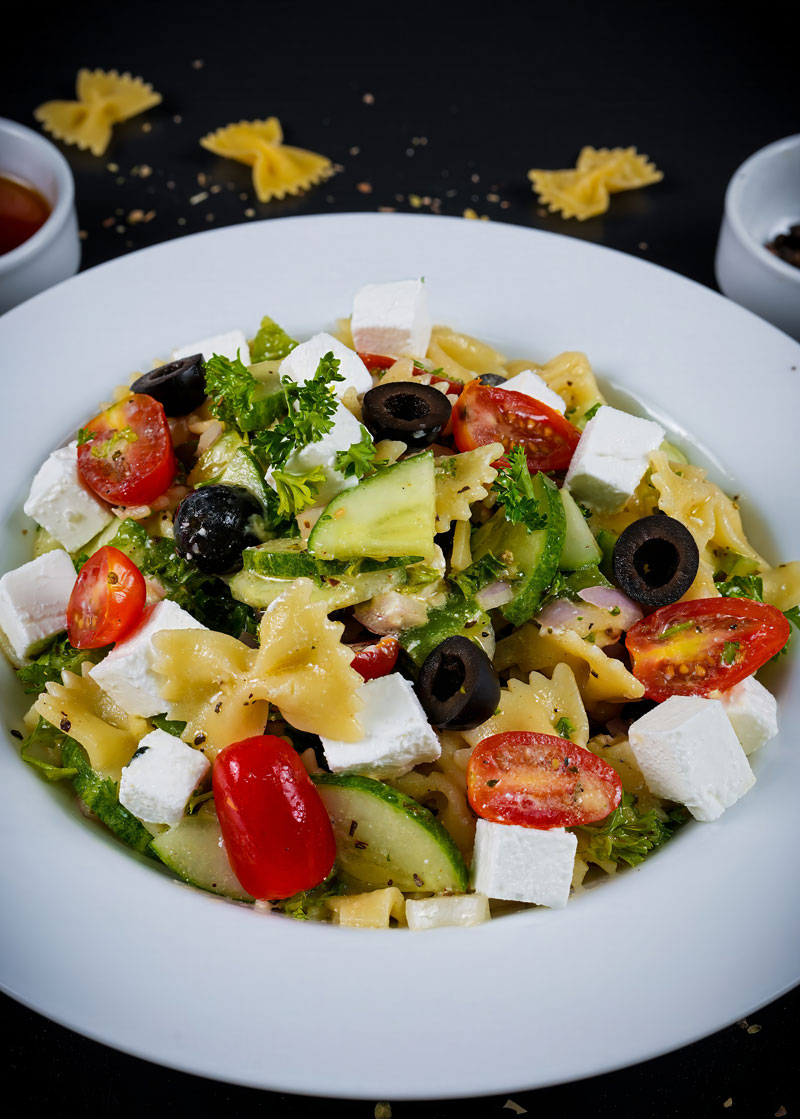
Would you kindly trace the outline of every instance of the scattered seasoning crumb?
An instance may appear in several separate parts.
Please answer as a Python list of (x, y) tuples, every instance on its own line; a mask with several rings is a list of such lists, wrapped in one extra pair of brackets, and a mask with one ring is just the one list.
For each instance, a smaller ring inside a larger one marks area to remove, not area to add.
[(107, 163), (107, 170), (111, 173), (115, 173), (119, 171), (119, 165), (113, 162)]
[(255, 208), (249, 207), (243, 212), (247, 218), (251, 218), (255, 217), (256, 213)]
[(178, 124), (178, 125), (182, 123), (183, 119), (181, 115), (179, 114), (175, 114), (172, 119), (173, 119), (173, 123)]
[(196, 205), (205, 200), (209, 197), (208, 191), (201, 191), (194, 195), (189, 198), (189, 203), (192, 205)]
[(349, 150), (349, 155), (353, 157), (359, 155), (361, 150), (359, 146), (352, 146)]
[(214, 214), (212, 213), (208, 213), (204, 216), (207, 222), (212, 222), (214, 219)]
[(748, 1029), (748, 1022), (746, 1018), (737, 1021), (737, 1025), (742, 1029)]
[(375, 1119), (391, 1119), (392, 1115), (392, 1111), (391, 1104), (387, 1102), (380, 1102), (375, 1104), (374, 1113)]
[(222, 188), (220, 184), (215, 184), (210, 187), (210, 194), (216, 194), (221, 192)]
[(503, 209), (509, 209), (510, 207), (510, 202), (506, 200), (504, 200), (500, 202), (500, 208)]
[(503, 1106), (503, 1109), (507, 1109), (513, 1111), (516, 1115), (527, 1114), (527, 1110), (514, 1101), (509, 1098)]
[(146, 216), (142, 209), (134, 209), (128, 213), (127, 220), (129, 224), (136, 224), (142, 222)]
[(362, 181), (364, 182), (360, 182), (356, 185), (356, 189), (363, 194), (368, 194), (372, 193), (373, 188), (370, 182)]
[(123, 176), (117, 176), (115, 180), (115, 181), (117, 185), (121, 185), (125, 183), (127, 179)]
[(118, 234), (122, 234), (126, 232), (126, 226), (122, 224), (115, 226), (115, 230)]
[(239, 195), (239, 199), (242, 201), (246, 201), (248, 200), (248, 196), (246, 192), (241, 192)]
[(86, 240), (88, 236), (88, 234), (86, 230), (79, 230), (79, 239), (82, 240)]
[(500, 201), (499, 195), (493, 192), (488, 193), (486, 197), (488, 202), (496, 203)]
[(203, 68), (204, 64), (204, 60), (200, 59), (196, 59), (191, 64), (193, 69), (198, 70)]
[(126, 240), (124, 244), (125, 248), (133, 248), (135, 243), (131, 240)]
[(373, 93), (365, 93), (362, 98), (363, 103), (370, 105), (375, 104), (375, 99)]
[(463, 212), (463, 217), (470, 220), (474, 220), (478, 218), (478, 215), (474, 209), (470, 208), (466, 208)]
[(730, 1097), (724, 1101), (723, 1106), (725, 1108), (729, 1108), (733, 1105), (733, 1101)]
[(378, 206), (378, 212), (387, 213), (396, 213), (396, 208), (391, 206)]
[(141, 126), (141, 131), (145, 133), (149, 133), (152, 129), (152, 124), (149, 122), (143, 122)]
[(186, 218), (184, 217), (179, 217), (177, 220), (177, 224), (182, 226), (187, 224), (186, 223)]
[(407, 157), (413, 156), (415, 153), (415, 149), (412, 147), (408, 147), (410, 148), (407, 148), (405, 153)]
[(757, 1024), (752, 1024), (747, 1027), (747, 1033), (751, 1035), (756, 1034), (760, 1032), (762, 1027)]
[(479, 183), (480, 181), (480, 175), (474, 172), (471, 176), (471, 182), (475, 183)]
[(422, 201), (421, 197), (415, 194), (409, 194), (408, 201), (411, 207), (415, 209), (419, 209), (422, 205)]
[(648, 242), (642, 241), (638, 243), (638, 248), (642, 251), (647, 251), (649, 247)]
[(23, 740), (23, 736), (21, 732), (15, 729), (11, 729), (10, 734), (14, 737), (20, 740)]
[(104, 228), (109, 228), (114, 225), (114, 217), (109, 217), (105, 219), (101, 223)]
[(420, 137), (412, 137), (412, 144), (416, 146), (427, 146), (428, 141), (427, 137), (422, 136)]
[(404, 199), (404, 195), (400, 194), (395, 194), (395, 201), (398, 202), (402, 202)]
[(166, 185), (167, 189), (174, 189), (176, 185), (174, 180), (170, 180), (165, 183), (167, 184)]
[(206, 174), (202, 172), (198, 172), (196, 177), (198, 185), (205, 187), (207, 182), (207, 178)]
[(782, 1104), (775, 1113), (775, 1119), (783, 1119), (781, 1118), (787, 1115), (786, 1109)]
[(139, 165), (137, 169), (139, 177), (143, 178), (147, 178), (152, 175), (153, 171), (152, 167), (146, 164), (141, 164), (143, 165)]

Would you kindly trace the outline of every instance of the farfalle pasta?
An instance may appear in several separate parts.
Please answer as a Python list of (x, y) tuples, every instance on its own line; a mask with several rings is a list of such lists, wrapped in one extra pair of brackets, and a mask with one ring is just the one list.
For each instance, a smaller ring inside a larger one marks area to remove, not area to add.
[(111, 140), (113, 125), (131, 118), (159, 104), (163, 98), (148, 83), (127, 73), (119, 74), (116, 70), (109, 71), (81, 69), (78, 73), (76, 85), (77, 101), (48, 101), (37, 107), (33, 114), (44, 128), (59, 140), (89, 150), (96, 156), (104, 154)]
[(664, 175), (645, 156), (638, 154), (635, 148), (596, 149), (584, 146), (574, 169), (551, 171), (536, 169), (529, 171), (528, 176), (541, 200), (552, 212), (560, 212), (563, 217), (581, 220), (606, 212), (609, 208), (610, 194), (646, 186), (661, 180)]
[(264, 202), (298, 194), (325, 180), (334, 173), (333, 164), (326, 156), (283, 144), (283, 131), (277, 118), (271, 117), (264, 120), (243, 121), (223, 127), (203, 137), (200, 142), (203, 147), (221, 157), (235, 160), (252, 167), (253, 183), (259, 201)]

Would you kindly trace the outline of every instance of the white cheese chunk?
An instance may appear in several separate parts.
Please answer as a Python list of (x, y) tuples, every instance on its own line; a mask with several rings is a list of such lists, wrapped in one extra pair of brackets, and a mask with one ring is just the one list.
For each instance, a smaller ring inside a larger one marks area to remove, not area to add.
[(182, 818), (187, 802), (199, 783), (209, 772), (210, 764), (202, 752), (184, 743), (181, 739), (157, 728), (143, 737), (129, 764), (122, 769), (119, 790), (119, 802), (137, 818), (147, 823), (176, 824)]
[(777, 712), (777, 703), (775, 697), (752, 675), (718, 696), (746, 755), (750, 755), (778, 733)]
[(573, 875), (577, 840), (576, 835), (563, 828), (536, 829), (478, 819), (477, 823), (472, 868), (472, 884), (475, 890), (493, 898), (563, 908), (567, 904)]
[(24, 512), (44, 528), (68, 551), (76, 551), (114, 519), (109, 506), (97, 498), (81, 481), (77, 467), (77, 440), (51, 453), (34, 478), (29, 495), (24, 505)]
[(553, 410), (563, 415), (565, 410), (565, 402), (555, 391), (551, 389), (541, 377), (531, 370), (523, 370), (497, 387), (510, 391), (518, 392), (544, 404)]
[(658, 424), (603, 405), (586, 425), (572, 458), (564, 483), (576, 498), (598, 511), (614, 512), (619, 510), (632, 495), (647, 469), (649, 454), (659, 447), (664, 437), (664, 429)]
[[(291, 452), (281, 470), (289, 473), (302, 474), (318, 466), (323, 466), (327, 477), (316, 495), (316, 504), (325, 505), (337, 494), (356, 485), (359, 479), (355, 476), (345, 477), (335, 466), (337, 453), (348, 450), (353, 444), (359, 443), (365, 430), (345, 406), (339, 403), (333, 418), (333, 427), (318, 441), (310, 444), (298, 451)], [(268, 468), (265, 477), (268, 484), (277, 490), (272, 469)]]
[(173, 350), (171, 356), (171, 360), (175, 361), (200, 353), (206, 361), (216, 354), (232, 360), (236, 359), (238, 355), (243, 364), (247, 366), (251, 364), (249, 345), (245, 336), (241, 330), (235, 330), (198, 340)]
[(75, 567), (66, 551), (54, 549), (0, 577), (0, 630), (5, 637), (6, 650), (16, 665), (20, 666), (28, 656), (35, 654), (45, 641), (66, 629), (66, 614), (70, 596), (76, 580)]
[(283, 377), (287, 377), (299, 385), (314, 377), (321, 359), (330, 351), (339, 362), (338, 372), (344, 379), (333, 383), (334, 392), (340, 400), (349, 388), (353, 387), (359, 396), (372, 388), (372, 377), (358, 354), (328, 333), (321, 332), (299, 345), (284, 358), (279, 367), (279, 374)]
[(351, 330), (356, 349), (363, 353), (424, 358), (430, 342), (432, 323), (427, 304), (425, 285), (420, 279), (365, 285), (355, 294), (351, 323)]
[(629, 727), (629, 742), (648, 787), (654, 794), (684, 804), (697, 820), (712, 821), (733, 804), (755, 783), (755, 777), (723, 706), (719, 700), (694, 696), (672, 696), (637, 720)]
[(418, 931), (441, 927), (470, 927), (490, 920), (489, 902), (486, 894), (474, 893), (475, 894), (442, 896), (420, 899), (407, 898), (405, 910), (408, 927), (413, 931)]
[(154, 635), (165, 630), (197, 628), (206, 628), (178, 605), (170, 600), (163, 600), (147, 610), (143, 619), (134, 631), (116, 644), (109, 654), (91, 670), (90, 674), (95, 681), (127, 714), (148, 717), (168, 711), (168, 705), (161, 695), (160, 689), (164, 678), (154, 671), (152, 666), (157, 654), (153, 644)]
[(365, 733), (360, 741), (347, 742), (320, 736), (326, 759), (332, 773), (351, 772), (384, 777), (404, 775), (419, 763), (434, 761), (441, 755), (441, 747), (437, 734), (431, 727), (410, 682), (397, 673), (364, 682), (358, 693), (365, 704), (357, 716)]

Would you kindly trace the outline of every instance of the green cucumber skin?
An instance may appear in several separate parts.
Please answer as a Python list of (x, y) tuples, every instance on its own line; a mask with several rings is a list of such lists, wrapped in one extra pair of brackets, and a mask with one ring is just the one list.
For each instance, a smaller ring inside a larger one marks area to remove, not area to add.
[(422, 557), (414, 556), (392, 557), (384, 561), (369, 559), (350, 561), (331, 561), (321, 560), (309, 553), (297, 538), (273, 540), (257, 547), (245, 549), (243, 553), (243, 570), (268, 577), (285, 578), (308, 577), (320, 579), (331, 576), (365, 574), (381, 570), (407, 566), (420, 561)]
[(100, 821), (129, 846), (140, 852), (156, 858), (151, 848), (152, 835), (136, 817), (120, 804), (115, 793), (109, 787), (112, 783), (103, 778), (90, 766), (82, 748), (77, 742), (67, 737), (61, 742), (62, 763), (64, 767), (78, 770), (72, 781), (74, 790), (87, 807)]
[(234, 874), (224, 850), (220, 845), (221, 831), (215, 810), (204, 805), (196, 815), (182, 817), (179, 823), (152, 839), (152, 849), (165, 865), (187, 883), (209, 892), (238, 901), (252, 902), (253, 898), (243, 888)]
[[(405, 568), (394, 568), (349, 577), (333, 578), (313, 587), (310, 600), (324, 602), (328, 612), (363, 602), (377, 595), (396, 588), (406, 581)], [(236, 599), (258, 609), (265, 609), (281, 594), (292, 585), (294, 579), (263, 576), (252, 571), (243, 570), (227, 579), (232, 596)]]
[(343, 491), (332, 499), (312, 530), (308, 540), (308, 551), (323, 560), (352, 560), (364, 557), (379, 559), (415, 554), (430, 557), (433, 551), (435, 524), (435, 488), (433, 455), (430, 450), (402, 461), (359, 482), (354, 488)]
[(602, 551), (574, 499), (567, 489), (563, 488), (559, 491), (566, 518), (566, 532), (559, 562), (559, 569), (573, 571), (591, 565), (597, 565), (602, 558)]
[[(331, 816), (337, 845), (337, 865), (344, 875), (365, 886), (380, 889), (392, 884), (404, 892), (441, 891), (465, 892), (468, 888), (469, 873), (462, 857), (452, 838), (429, 810), (399, 791), (374, 779), (360, 775), (321, 773), (312, 778)], [(371, 833), (367, 828), (352, 828), (353, 820), (357, 823), (364, 810), (370, 808), (382, 815), (379, 839), (385, 839), (393, 824), (403, 832), (412, 827), (428, 852), (427, 870), (424, 860), (412, 866), (408, 865), (408, 844), (400, 842), (397, 852), (391, 851), (391, 840), (382, 848), (372, 841), (372, 853), (378, 850), (379, 858), (368, 861), (355, 844)], [(431, 870), (431, 861), (438, 858), (439, 867)], [(378, 865), (382, 868), (379, 875), (369, 870)]]
[(441, 607), (429, 611), (428, 618), (424, 624), (402, 632), (398, 634), (399, 643), (417, 667), (421, 667), (428, 655), (446, 639), (453, 636), (465, 636), (483, 649), (485, 643), (480, 639), (494, 635), (490, 617), (471, 599), (465, 599), (459, 595), (452, 595)]

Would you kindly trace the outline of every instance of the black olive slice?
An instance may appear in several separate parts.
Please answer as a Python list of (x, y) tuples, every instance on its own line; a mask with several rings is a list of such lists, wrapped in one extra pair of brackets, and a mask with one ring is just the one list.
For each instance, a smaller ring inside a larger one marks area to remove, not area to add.
[(677, 602), (690, 587), (697, 573), (699, 562), (699, 552), (693, 536), (685, 526), (674, 518), (661, 514), (654, 514), (635, 521), (622, 532), (615, 545), (613, 555), (613, 570), (615, 579), (620, 588), (634, 600), (646, 606), (658, 607)]
[(486, 373), (479, 375), (477, 379), (480, 384), (493, 387), (501, 386), (505, 384), (507, 378), (499, 374), (491, 373)]
[(453, 636), (444, 641), (428, 655), (420, 670), (416, 685), (416, 692), (432, 726), (461, 730), (471, 729), (486, 721), (496, 711), (500, 697), (500, 682), (488, 656), (482, 648), (464, 636)]
[(150, 395), (161, 403), (167, 416), (178, 416), (187, 414), (200, 406), (206, 398), (205, 377), (202, 354), (196, 354), (153, 369), (138, 378), (131, 386), (132, 392)]
[(250, 518), (262, 512), (260, 504), (245, 487), (221, 484), (205, 486), (193, 492), (180, 503), (174, 518), (174, 537), (177, 550), (183, 559), (194, 564), (205, 574), (229, 574), (241, 569), (243, 548), (258, 544), (258, 538), (250, 527)]
[(450, 418), (451, 404), (443, 393), (433, 386), (408, 382), (394, 382), (378, 385), (368, 391), (363, 398), (362, 411), (363, 422), (375, 440), (386, 439), (400, 440), (412, 448), (423, 448), (433, 443)]

